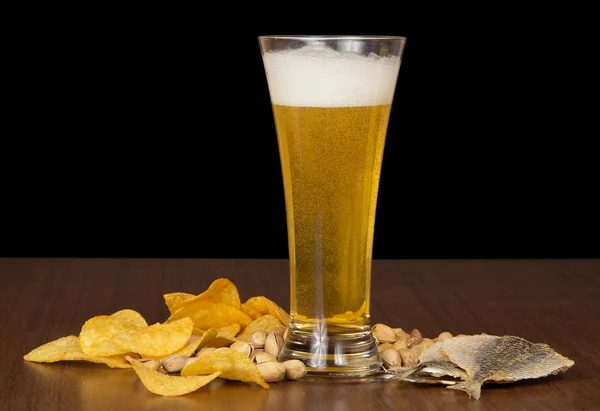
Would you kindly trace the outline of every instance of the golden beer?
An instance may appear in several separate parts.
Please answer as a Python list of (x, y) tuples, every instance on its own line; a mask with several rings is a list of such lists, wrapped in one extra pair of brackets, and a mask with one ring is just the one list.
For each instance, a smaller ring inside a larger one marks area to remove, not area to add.
[(290, 263), (290, 327), (279, 360), (298, 359), (305, 363), (310, 376), (358, 377), (373, 373), (381, 368), (381, 362), (371, 333), (370, 316), (370, 286), (375, 214), (383, 152), (404, 39), (399, 37), (348, 37), (262, 36), (260, 42), (274, 116), (284, 184)]
[[(273, 109), (279, 145), (284, 181), (291, 269), (291, 291), (290, 312), (298, 322), (326, 319), (330, 322), (360, 325), (368, 325), (371, 259), (376, 203), (385, 137), (391, 108), (390, 104), (382, 105), (347, 107), (294, 107), (274, 105)], [(318, 290), (314, 290), (315, 278), (322, 284)]]

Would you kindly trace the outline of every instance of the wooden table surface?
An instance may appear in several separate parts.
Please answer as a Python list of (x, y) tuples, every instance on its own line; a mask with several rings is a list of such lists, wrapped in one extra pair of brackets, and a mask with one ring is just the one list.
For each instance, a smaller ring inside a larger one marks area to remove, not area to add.
[(425, 410), (600, 410), (600, 260), (378, 260), (373, 263), (372, 292), (372, 320), (407, 329), (418, 328), (426, 336), (434, 336), (443, 331), (468, 334), (516, 335), (534, 342), (544, 342), (576, 363), (571, 369), (560, 375), (508, 384), (484, 384), (480, 400), (472, 400), (462, 391), (449, 390), (442, 386), (393, 381), (362, 383), (278, 382), (267, 390), (251, 384), (218, 379), (194, 393), (179, 397), (161, 397), (148, 392), (131, 369), (112, 369), (103, 365), (79, 362), (43, 364), (25, 362), (22, 357), (33, 348), (62, 336), (78, 334), (83, 323), (91, 317), (127, 308), (139, 311), (150, 323), (164, 321), (169, 314), (161, 295), (170, 292), (202, 293), (215, 278), (227, 277), (237, 285), (242, 299), (264, 294), (287, 309), (289, 294), (288, 262), (283, 260), (187, 259), (16, 259), (0, 258), (0, 410), (245, 410), (326, 410), (330, 411), (406, 409)]

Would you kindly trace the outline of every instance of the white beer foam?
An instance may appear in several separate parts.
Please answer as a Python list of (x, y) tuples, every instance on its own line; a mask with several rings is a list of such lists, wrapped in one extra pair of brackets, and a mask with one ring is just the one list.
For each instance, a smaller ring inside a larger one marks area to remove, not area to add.
[(341, 107), (392, 104), (400, 64), (400, 57), (365, 56), (350, 52), (340, 52), (321, 45), (310, 45), (298, 49), (264, 52), (263, 59), (272, 103), (278, 105), (324, 107)]

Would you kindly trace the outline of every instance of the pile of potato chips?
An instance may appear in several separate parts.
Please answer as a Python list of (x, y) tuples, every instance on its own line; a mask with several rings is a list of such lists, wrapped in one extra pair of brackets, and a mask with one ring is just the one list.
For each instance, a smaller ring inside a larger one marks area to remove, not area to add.
[(78, 336), (72, 335), (60, 338), (36, 348), (24, 356), (26, 361), (50, 363), (60, 361), (86, 361), (105, 364), (112, 368), (132, 368), (149, 391), (164, 396), (176, 396), (193, 392), (218, 377), (257, 384), (265, 388), (270, 387), (258, 371), (256, 364), (246, 356), (234, 350), (219, 350), (202, 357), (186, 366), (179, 375), (170, 374), (149, 368), (143, 364), (148, 360), (160, 360), (173, 354), (192, 356), (203, 347), (226, 347), (237, 341), (249, 341), (254, 332), (262, 330), (269, 332), (277, 326), (289, 326), (289, 314), (274, 302), (263, 296), (252, 297), (242, 304), (236, 285), (226, 278), (216, 279), (202, 294), (175, 293), (165, 294), (164, 299), (171, 315), (165, 322), (149, 325), (142, 315), (134, 310), (124, 309), (109, 315), (95, 316), (84, 323)]

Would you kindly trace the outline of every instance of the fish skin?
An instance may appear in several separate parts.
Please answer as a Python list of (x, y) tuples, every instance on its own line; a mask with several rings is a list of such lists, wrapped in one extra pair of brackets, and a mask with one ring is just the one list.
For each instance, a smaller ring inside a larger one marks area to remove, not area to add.
[[(437, 342), (424, 350), (419, 359), (419, 365), (412, 367), (398, 367), (387, 371), (394, 373), (397, 378), (409, 381), (431, 383), (436, 381), (448, 385), (447, 388), (463, 391), (476, 400), (480, 398), (482, 385), (486, 382), (512, 382), (524, 379), (538, 378), (566, 371), (574, 365), (574, 361), (559, 354), (547, 344), (530, 342), (518, 336), (496, 336), (485, 334), (463, 335)], [(449, 380), (447, 376), (461, 380)]]

